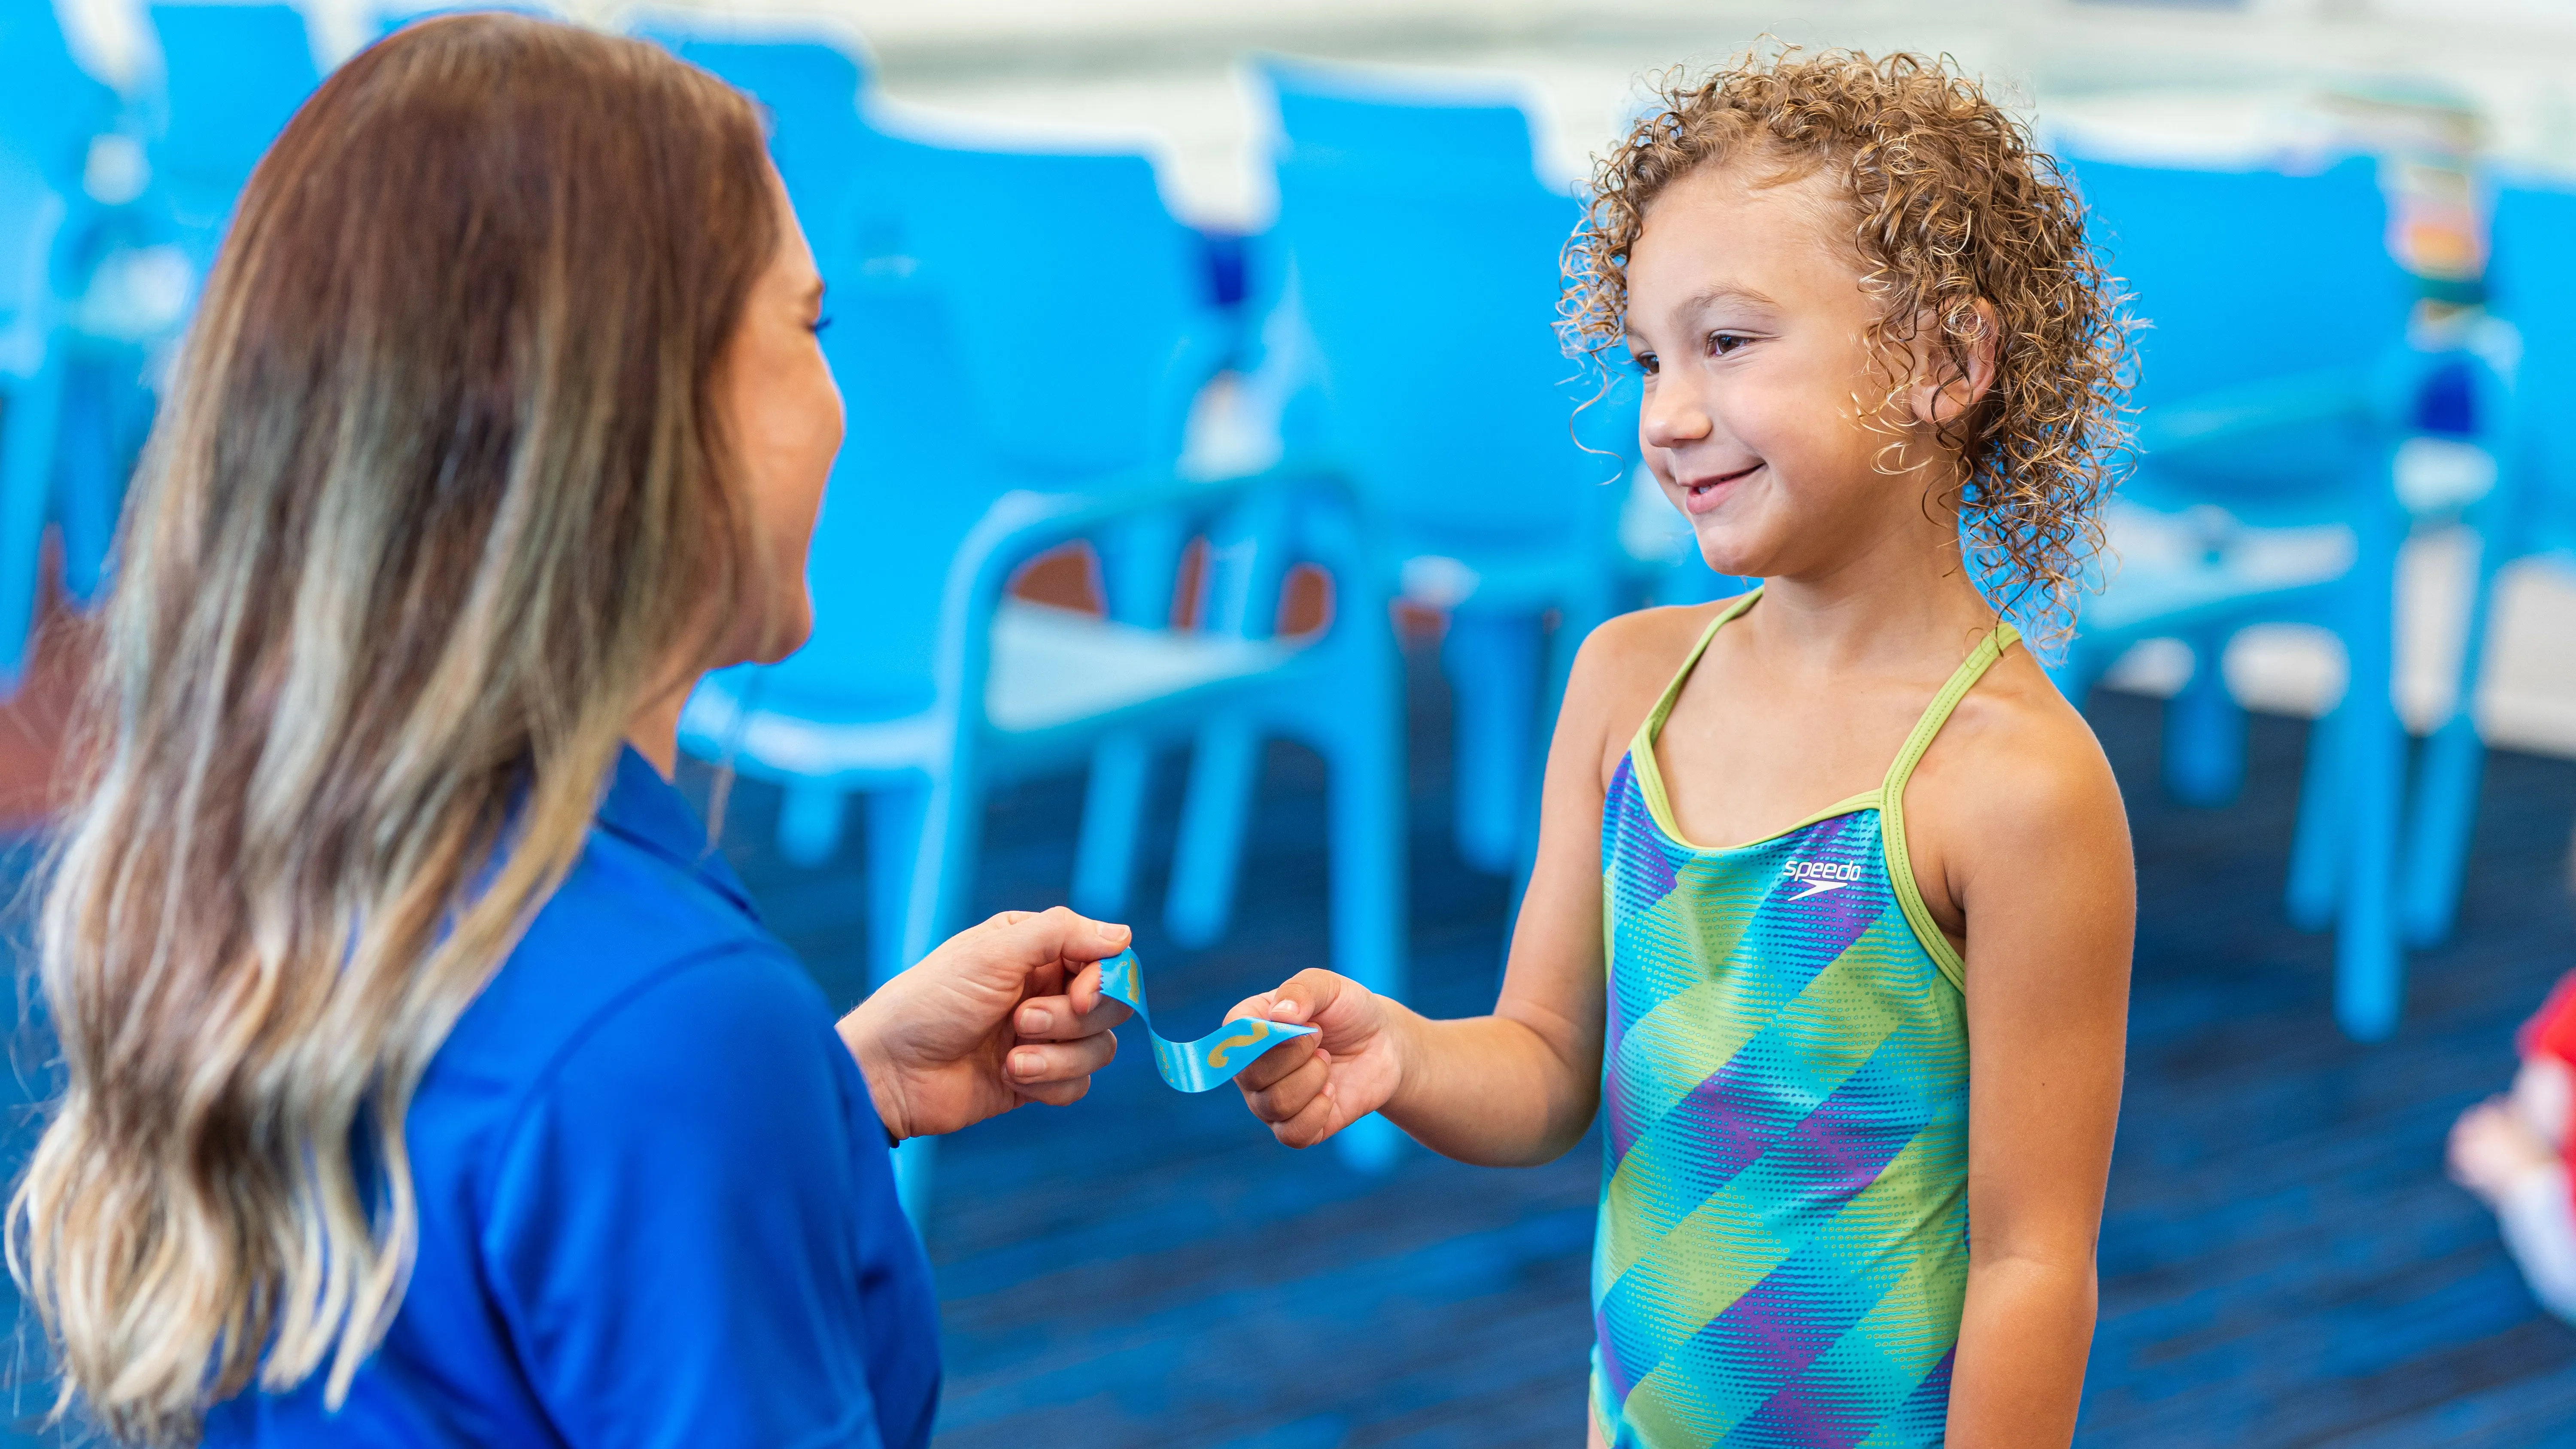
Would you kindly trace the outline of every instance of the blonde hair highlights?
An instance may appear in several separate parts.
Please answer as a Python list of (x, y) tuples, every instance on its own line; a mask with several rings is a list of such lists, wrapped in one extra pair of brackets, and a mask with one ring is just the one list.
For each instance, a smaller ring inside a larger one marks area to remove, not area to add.
[(9, 1254), (64, 1373), (62, 1398), (122, 1440), (190, 1442), (208, 1406), (253, 1386), (283, 1390), (324, 1371), (335, 1404), (401, 1303), (418, 1225), (403, 1119), (431, 1057), (577, 857), (633, 713), (682, 679), (744, 571), (745, 523), (729, 492), (713, 379), (750, 285), (777, 250), (779, 227), (760, 127), (744, 98), (650, 46), (516, 17), (473, 16), (413, 26), (348, 62), (301, 109), (254, 175), (209, 284), (129, 511), (88, 721), (87, 773), (50, 867), (38, 930), (39, 971), (68, 1084), (11, 1204)]

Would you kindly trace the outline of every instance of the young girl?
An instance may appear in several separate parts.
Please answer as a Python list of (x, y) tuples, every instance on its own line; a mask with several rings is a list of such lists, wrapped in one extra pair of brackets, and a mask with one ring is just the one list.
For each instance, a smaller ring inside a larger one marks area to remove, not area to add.
[(1573, 1147), (1606, 1102), (1606, 1165), (1596, 1245), (1593, 1444), (2063, 1445), (2071, 1438), (2095, 1307), (2094, 1250), (2118, 1100), (2135, 896), (2122, 801), (2096, 741), (1998, 612), (2062, 625), (2095, 543), (2128, 348), (2116, 297), (2086, 244), (2080, 205), (2012, 117), (1931, 60), (1789, 53), (1674, 86), (1599, 168), (1588, 226), (1575, 243), (1568, 316), (1588, 352), (1622, 342), (1644, 376), (1643, 455), (1715, 570), (1767, 582), (1719, 605), (1648, 610), (1603, 625), (1577, 659), (1547, 767), (1542, 843), (1493, 1015), (1435, 1022), (1329, 972), (1307, 971), (1236, 1010), (1322, 1029), (1272, 1051), (1237, 1080), (1282, 1142), (1305, 1147), (1376, 1110), (1440, 1153), (1485, 1165), (1540, 1164)]

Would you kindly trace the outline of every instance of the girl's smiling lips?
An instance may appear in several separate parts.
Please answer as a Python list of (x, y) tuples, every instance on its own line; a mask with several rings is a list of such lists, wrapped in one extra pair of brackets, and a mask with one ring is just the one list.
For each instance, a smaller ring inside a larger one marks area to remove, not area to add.
[(1681, 483), (1683, 504), (1688, 513), (1698, 514), (1710, 511), (1721, 501), (1722, 490), (1760, 470), (1765, 464), (1758, 462), (1741, 469)]

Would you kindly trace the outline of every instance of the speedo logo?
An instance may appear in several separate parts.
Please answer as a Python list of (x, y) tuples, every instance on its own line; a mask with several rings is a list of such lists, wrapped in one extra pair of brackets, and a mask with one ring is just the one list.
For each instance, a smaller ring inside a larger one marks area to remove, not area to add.
[(1859, 864), (1827, 861), (1803, 861), (1792, 859), (1785, 864), (1782, 873), (1785, 879), (1801, 884), (1805, 888), (1789, 900), (1801, 900), (1826, 892), (1841, 889), (1862, 880), (1862, 868)]

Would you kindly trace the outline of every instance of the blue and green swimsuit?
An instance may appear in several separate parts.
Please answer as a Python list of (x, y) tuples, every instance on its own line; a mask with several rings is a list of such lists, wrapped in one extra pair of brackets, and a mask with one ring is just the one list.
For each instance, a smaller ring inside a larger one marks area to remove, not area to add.
[(1969, 655), (1926, 710), (1877, 790), (1841, 802), (1778, 835), (1741, 846), (1708, 849), (1680, 837), (1652, 747), (1689, 674), (1720, 627), (1756, 602), (1758, 590), (1719, 612), (1641, 726), (1609, 785), (1601, 836), (1609, 1003), (1604, 1078), (1606, 1157), (1592, 1280), (1597, 1332), (1590, 1409), (1603, 1439), (1620, 1449), (1690, 1446), (1926, 1446), (1943, 1442), (1951, 1369), (1967, 1279), (1967, 1045), (1961, 959), (1925, 909), (1906, 853), (1902, 795), (1910, 774), (1956, 705), (2018, 635), (2005, 624)]

